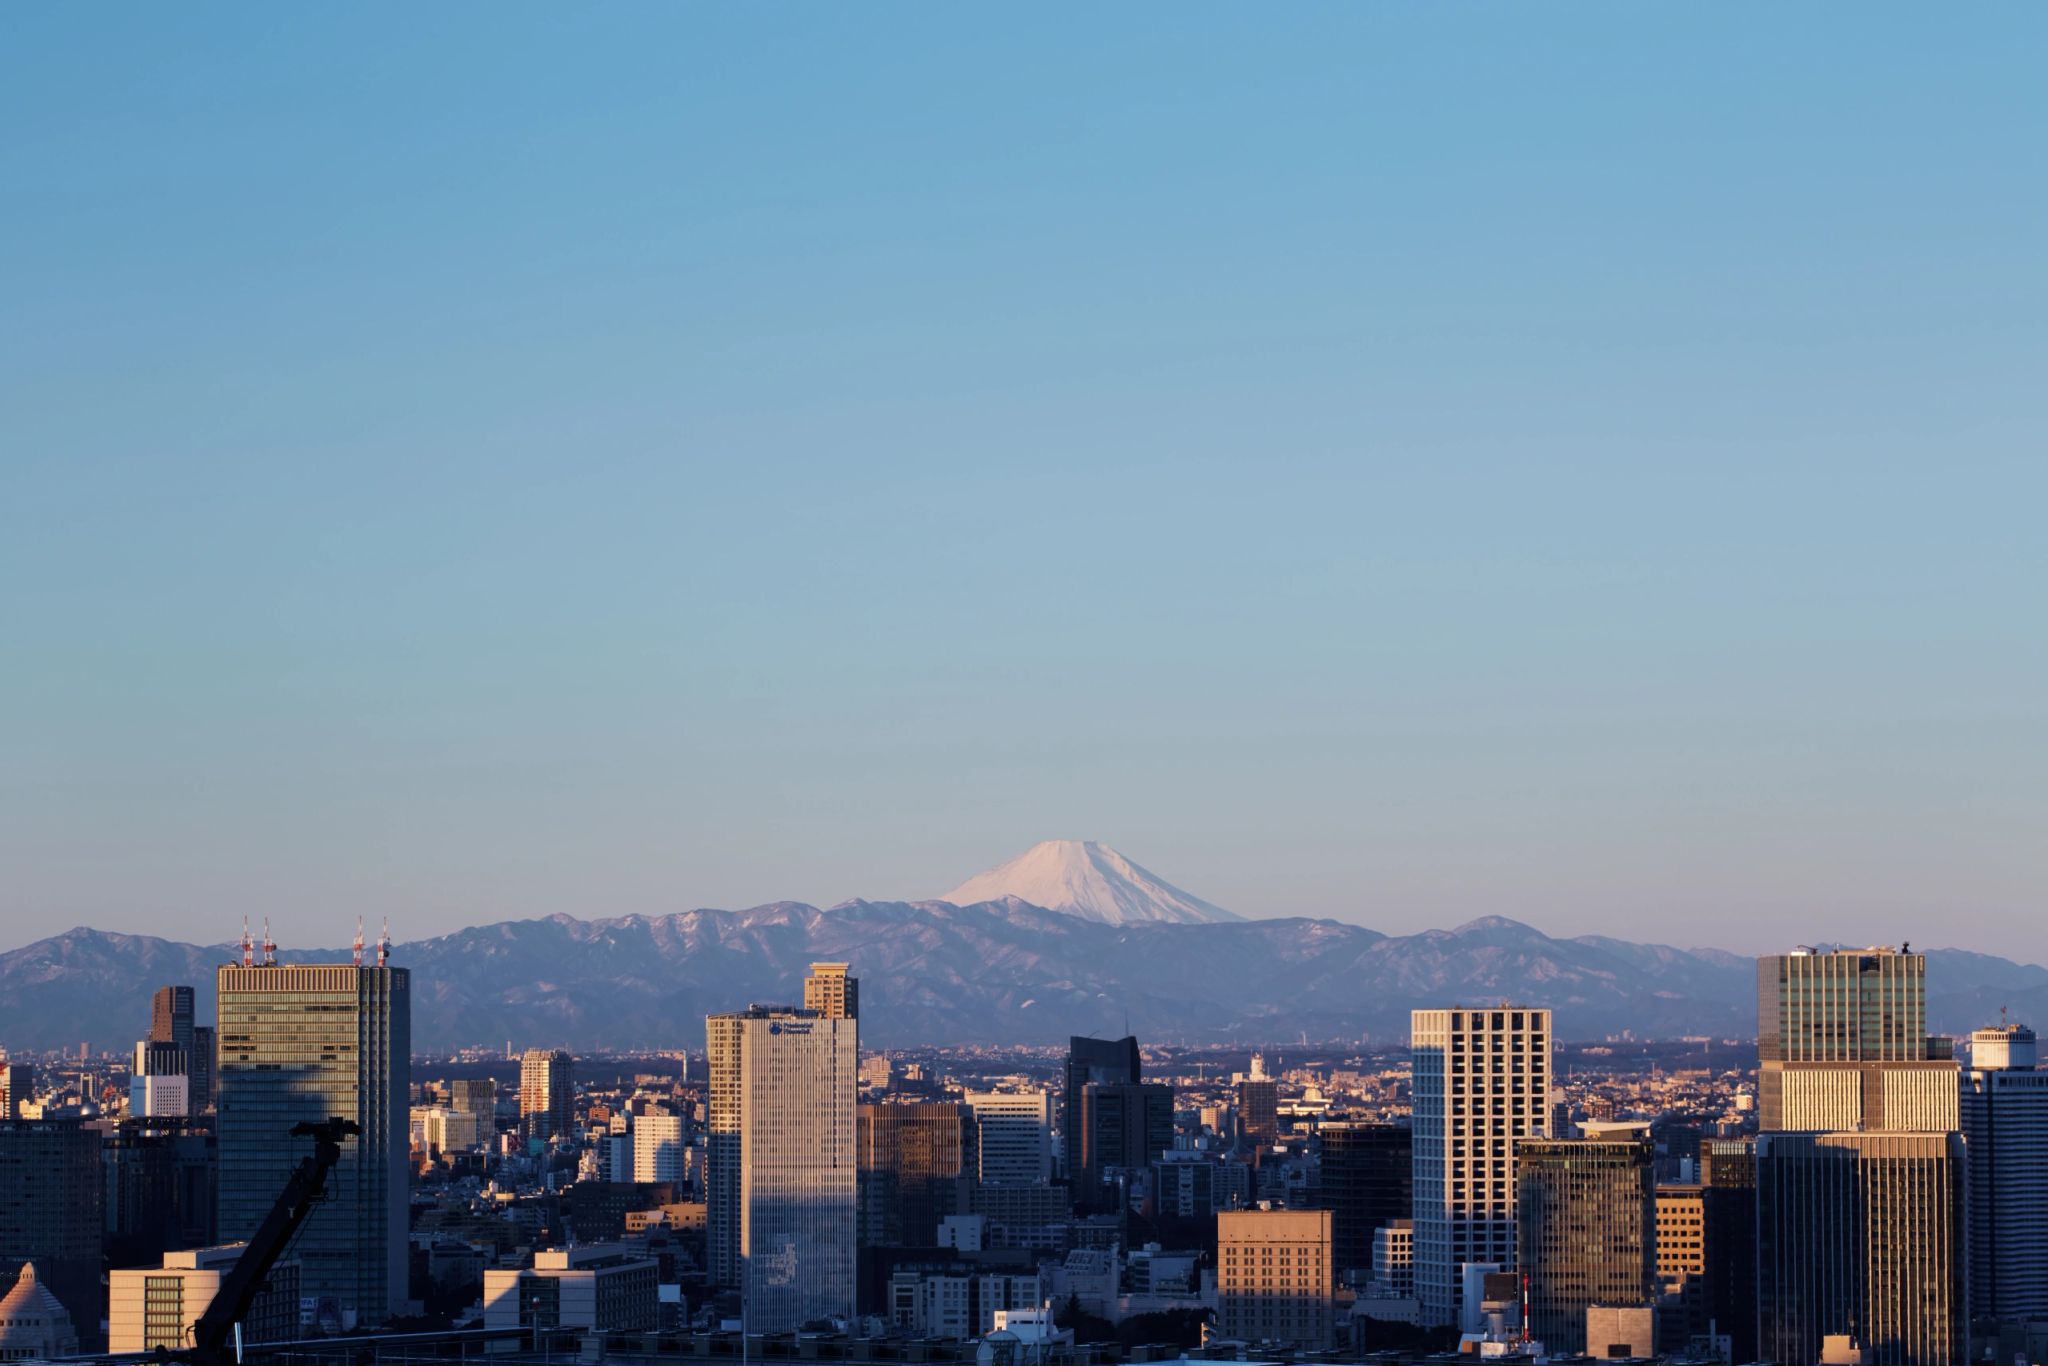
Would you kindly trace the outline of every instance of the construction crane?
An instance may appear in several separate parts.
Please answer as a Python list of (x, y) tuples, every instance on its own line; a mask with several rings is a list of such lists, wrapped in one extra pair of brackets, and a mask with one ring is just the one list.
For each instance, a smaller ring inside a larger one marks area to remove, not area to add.
[(197, 1366), (227, 1366), (241, 1357), (237, 1329), (249, 1313), (269, 1275), (325, 1193), (327, 1177), (340, 1160), (342, 1140), (361, 1133), (358, 1123), (339, 1116), (320, 1121), (300, 1122), (289, 1131), (292, 1138), (312, 1137), (314, 1151), (298, 1164), (273, 1207), (222, 1280), (210, 1304), (191, 1329), (191, 1347), (175, 1353), (159, 1347), (158, 1360), (185, 1362)]

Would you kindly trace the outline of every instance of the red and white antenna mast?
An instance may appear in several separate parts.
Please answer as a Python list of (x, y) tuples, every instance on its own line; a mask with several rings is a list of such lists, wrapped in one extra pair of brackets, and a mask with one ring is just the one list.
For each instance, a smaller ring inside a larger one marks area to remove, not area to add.
[(377, 946), (377, 966), (382, 967), (386, 966), (388, 959), (390, 946), (388, 915), (384, 919)]
[(264, 966), (274, 966), (276, 961), (275, 956), (277, 946), (272, 938), (268, 919), (266, 915), (264, 922), (262, 946)]
[(253, 943), (251, 937), (248, 917), (245, 914), (240, 942), (241, 956), (241, 965), (246, 968), (253, 966)]
[(363, 964), (365, 944), (363, 922), (363, 918), (359, 915), (355, 936), (353, 942), (353, 965), (360, 968)]

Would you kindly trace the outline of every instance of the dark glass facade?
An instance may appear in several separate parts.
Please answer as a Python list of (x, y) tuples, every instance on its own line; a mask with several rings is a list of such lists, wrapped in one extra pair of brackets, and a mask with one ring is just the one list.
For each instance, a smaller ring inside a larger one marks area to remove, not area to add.
[(1964, 1359), (1966, 1348), (1963, 1149), (1956, 1133), (1763, 1134), (1757, 1142), (1757, 1299), (1759, 1354), (1781, 1362), (1818, 1361), (1825, 1337), (1849, 1334), (1862, 1345), (1868, 1366), (1949, 1366)]
[(1527, 1281), (1530, 1331), (1553, 1353), (1586, 1351), (1586, 1312), (1591, 1306), (1636, 1307), (1652, 1304), (1654, 1276), (1654, 1216), (1653, 1147), (1646, 1135), (1640, 1139), (1526, 1140), (1516, 1146), (1518, 1260)]

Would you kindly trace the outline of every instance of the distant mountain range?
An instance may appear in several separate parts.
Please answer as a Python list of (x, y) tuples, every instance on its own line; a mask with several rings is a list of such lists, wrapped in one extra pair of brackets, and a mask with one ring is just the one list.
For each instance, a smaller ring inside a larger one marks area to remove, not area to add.
[[(1637, 944), (1604, 937), (1553, 938), (1515, 921), (1491, 916), (1450, 929), (1394, 937), (1352, 924), (1310, 919), (1111, 925), (1008, 898), (971, 904), (853, 901), (827, 911), (794, 903), (586, 921), (565, 916), (493, 924), (396, 946), (392, 960), (413, 969), (415, 1047), (434, 1050), (463, 1044), (702, 1048), (704, 1014), (760, 1001), (794, 1000), (809, 961), (848, 960), (862, 981), (863, 1039), (885, 1047), (917, 1043), (1060, 1043), (1070, 1034), (1135, 1032), (1148, 1042), (1275, 1042), (1365, 1036), (1384, 1044), (1405, 1036), (1411, 1007), (1513, 1000), (1554, 1007), (1561, 1039), (1592, 1040), (1627, 1029), (1642, 1037), (1754, 1035), (1753, 960), (1715, 950)], [(147, 1029), (150, 991), (162, 983), (189, 982), (199, 989), (201, 1019), (212, 1019), (213, 969), (234, 951), (80, 928), (0, 955), (0, 1044), (22, 1049), (128, 1046)], [(2048, 1024), (2048, 970), (1964, 951), (1929, 952), (1931, 1025), (1954, 1033), (1996, 1020), (2003, 1005), (2018, 1019)], [(345, 951), (280, 954), (284, 961), (347, 961)]]

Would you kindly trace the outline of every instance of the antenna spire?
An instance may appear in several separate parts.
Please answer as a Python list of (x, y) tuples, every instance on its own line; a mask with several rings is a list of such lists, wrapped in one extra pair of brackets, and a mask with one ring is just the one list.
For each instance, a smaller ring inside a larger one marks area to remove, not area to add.
[(353, 943), (352, 961), (354, 966), (361, 967), (363, 963), (365, 945), (363, 921), (363, 917), (359, 915)]
[(269, 920), (266, 915), (263, 924), (263, 937), (262, 941), (263, 961), (264, 966), (274, 966), (276, 961), (275, 955), (277, 946), (271, 935)]
[(241, 963), (244, 968), (253, 966), (253, 945), (250, 932), (249, 918), (246, 914), (243, 918), (242, 934), (240, 939)]
[(377, 945), (377, 966), (382, 967), (387, 965), (390, 947), (390, 940), (388, 916), (385, 916)]

